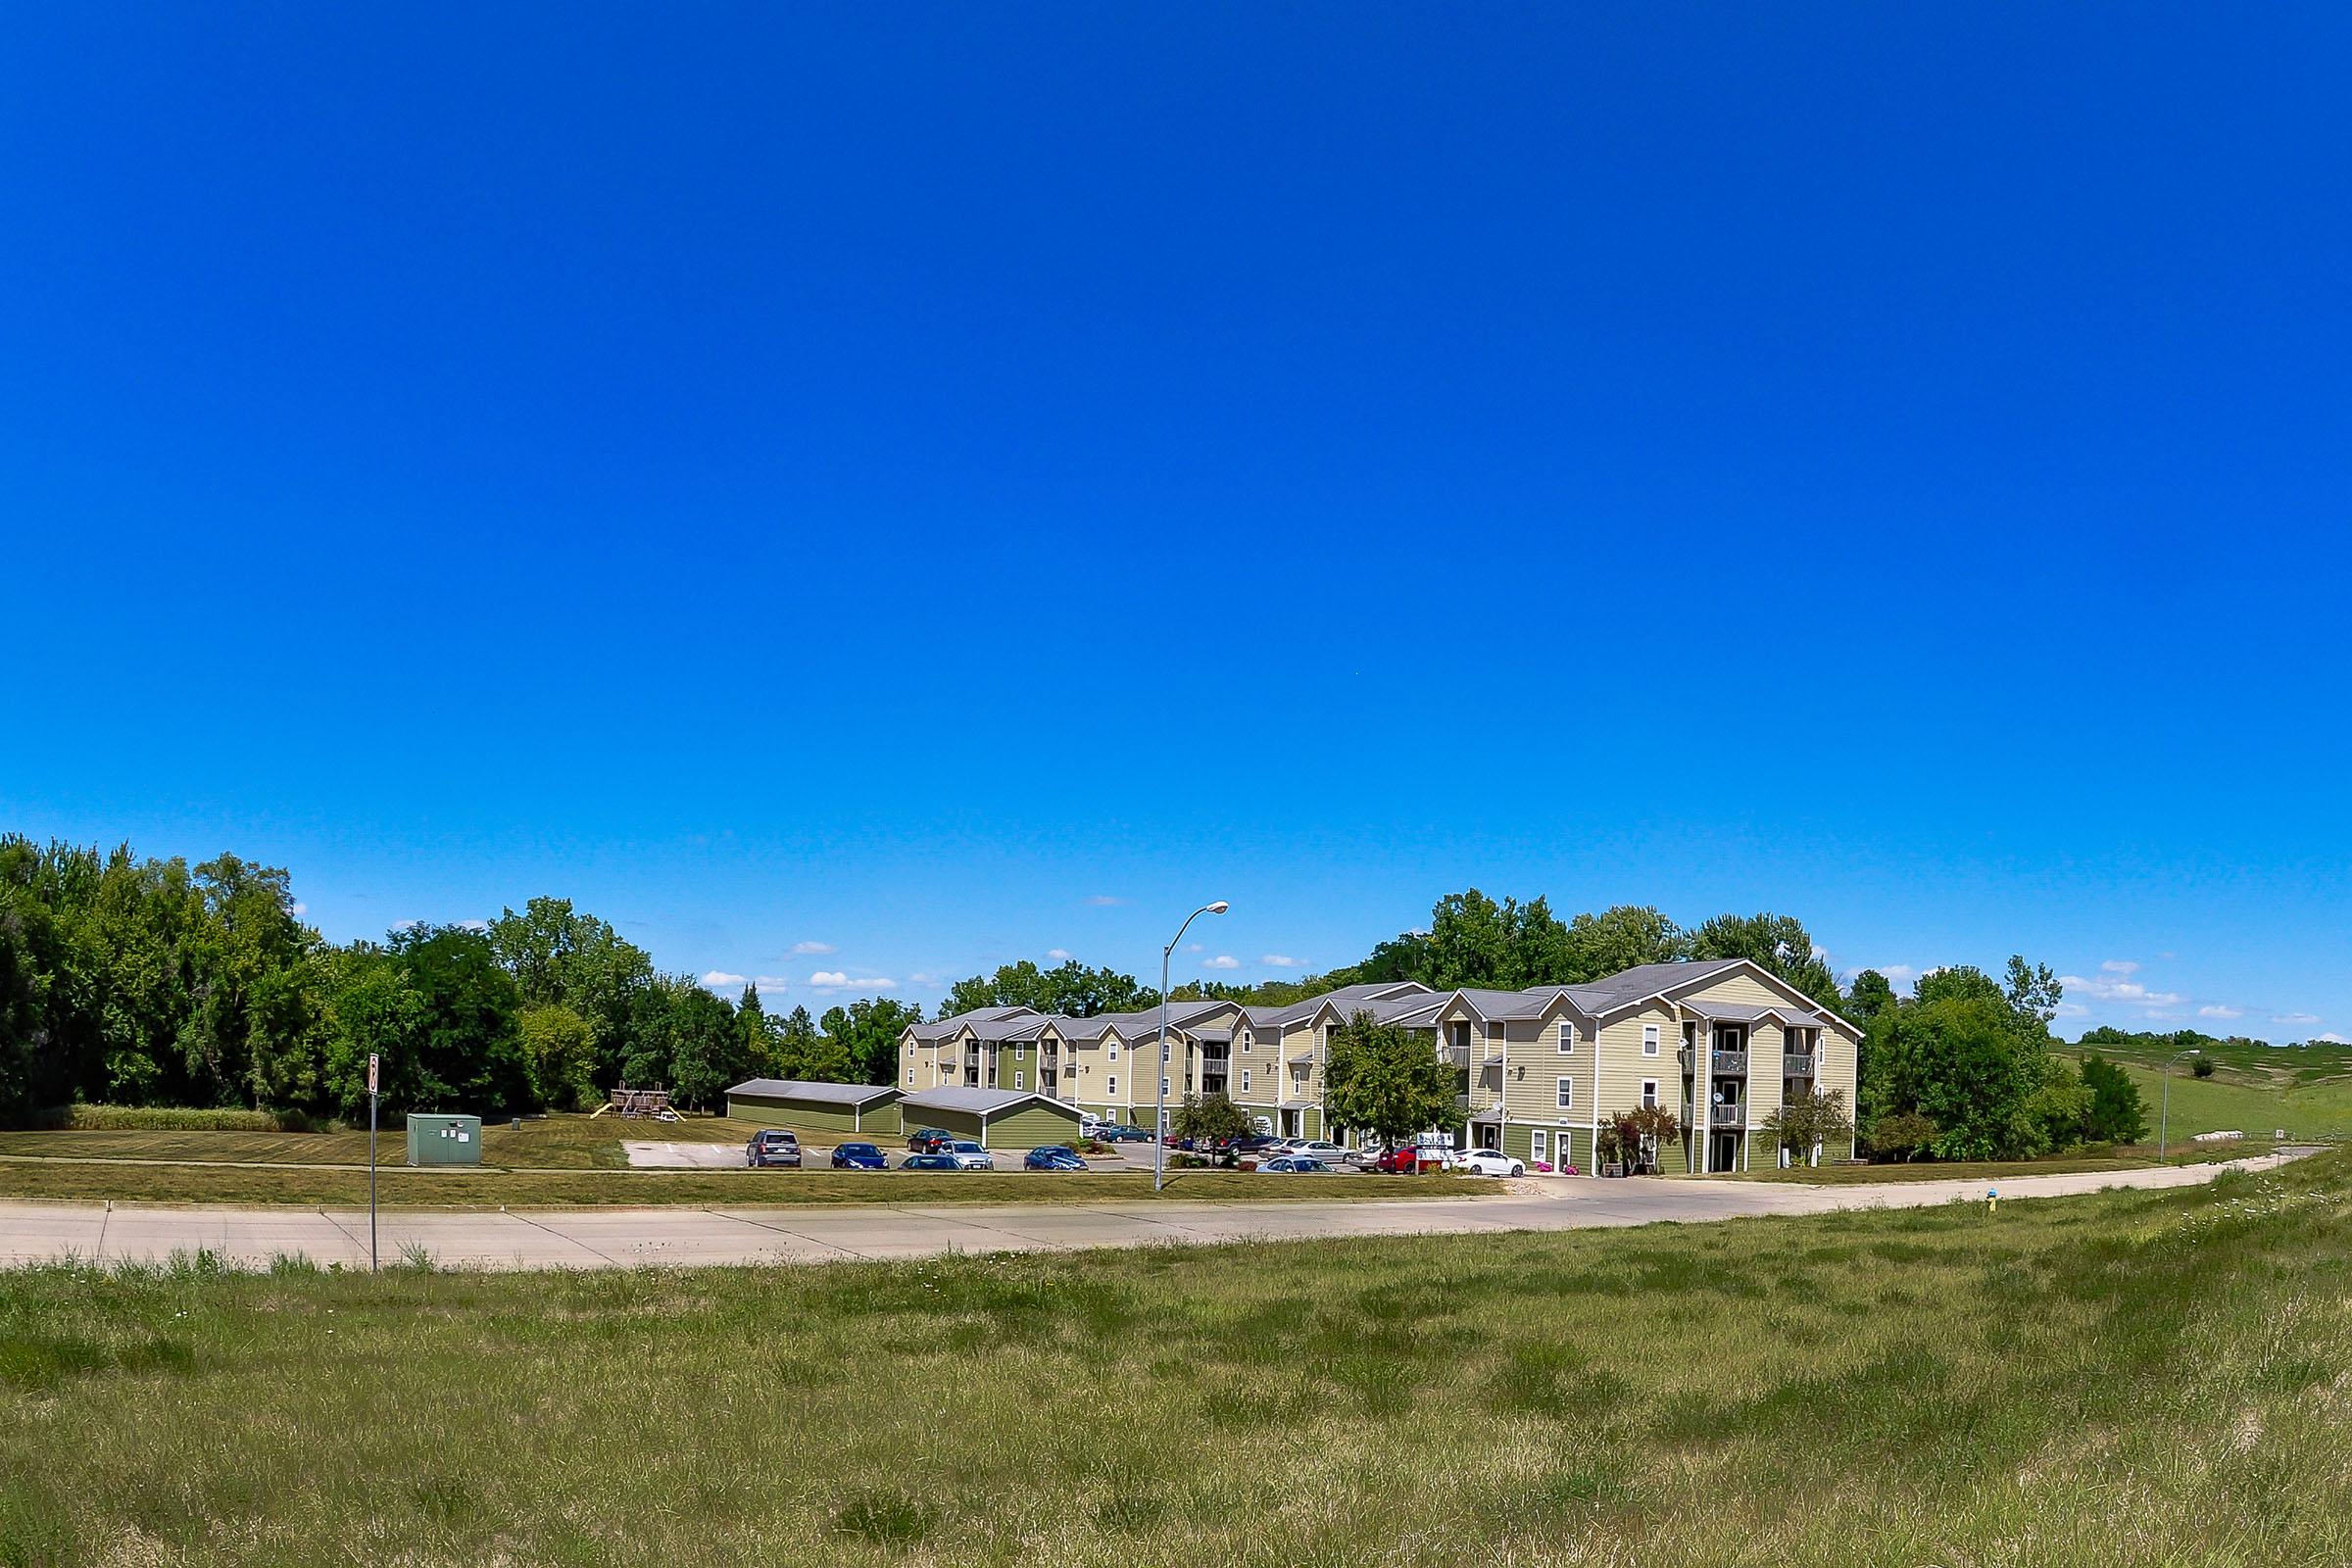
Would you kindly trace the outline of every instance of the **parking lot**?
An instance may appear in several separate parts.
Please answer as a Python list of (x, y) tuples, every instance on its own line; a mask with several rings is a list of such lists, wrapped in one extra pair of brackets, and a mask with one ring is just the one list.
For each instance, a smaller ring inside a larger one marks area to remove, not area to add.
[[(731, 1169), (747, 1167), (746, 1148), (733, 1143), (640, 1140), (624, 1140), (622, 1144), (630, 1167), (656, 1169)], [(882, 1151), (892, 1169), (900, 1167), (908, 1155), (904, 1135), (876, 1133), (861, 1140), (817, 1134), (800, 1134), (805, 1169), (830, 1168), (830, 1157), (838, 1142), (869, 1141)], [(1152, 1170), (1153, 1163), (1153, 1145), (1129, 1142), (1110, 1146), (1110, 1152), (1083, 1154), (1090, 1172)], [(992, 1149), (996, 1171), (1020, 1171), (1027, 1150)], [(1352, 1166), (1332, 1165), (1330, 1174), (1359, 1174)], [(1169, 1150), (1169, 1164), (1172, 1169), (1180, 1152)], [(1075, 1172), (1035, 1174), (1084, 1175)]]

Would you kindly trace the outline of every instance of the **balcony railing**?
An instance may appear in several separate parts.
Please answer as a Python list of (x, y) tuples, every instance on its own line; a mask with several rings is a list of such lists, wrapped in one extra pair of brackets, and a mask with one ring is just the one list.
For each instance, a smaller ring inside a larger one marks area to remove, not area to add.
[(1746, 1106), (1745, 1102), (1734, 1103), (1710, 1102), (1707, 1108), (1709, 1130), (1721, 1131), (1743, 1130), (1746, 1125)]
[(1498, 1097), (1483, 1094), (1471, 1094), (1465, 1093), (1454, 1096), (1454, 1104), (1457, 1111), (1472, 1114), (1485, 1114), (1498, 1112), (1502, 1106)]
[(1783, 1078), (1812, 1078), (1815, 1068), (1815, 1056), (1809, 1053), (1785, 1053), (1783, 1058)]
[(1720, 1075), (1744, 1077), (1748, 1071), (1748, 1052), (1744, 1049), (1715, 1049), (1711, 1052), (1712, 1071)]

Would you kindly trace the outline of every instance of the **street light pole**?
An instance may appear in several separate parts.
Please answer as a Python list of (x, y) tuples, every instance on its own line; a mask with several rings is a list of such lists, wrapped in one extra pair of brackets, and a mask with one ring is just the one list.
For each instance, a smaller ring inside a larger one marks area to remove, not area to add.
[(1163, 948), (1163, 956), (1158, 1036), (1159, 1062), (1155, 1088), (1155, 1123), (1153, 1131), (1155, 1193), (1164, 1190), (1166, 1119), (1165, 1102), (1170, 1067), (1167, 1029), (1169, 975), (1172, 953), (1193, 920), (1202, 913), (1223, 914), (1229, 907), (1227, 901), (1215, 901), (1197, 909), (1188, 915), (1176, 934)]
[(2165, 1065), (2161, 1101), (2159, 1161), (2160, 1166), (2166, 1162), (2166, 1152), (2169, 1133), (2169, 1091), (2171, 1066), (2185, 1057), (2201, 1055), (2201, 1049), (2190, 1048), (2170, 1058)]

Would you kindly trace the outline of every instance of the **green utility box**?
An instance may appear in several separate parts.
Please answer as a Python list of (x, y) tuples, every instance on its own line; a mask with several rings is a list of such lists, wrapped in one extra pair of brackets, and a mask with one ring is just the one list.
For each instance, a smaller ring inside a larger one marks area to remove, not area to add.
[(411, 1113), (407, 1119), (407, 1151), (409, 1166), (479, 1165), (481, 1161), (481, 1121), (473, 1115)]

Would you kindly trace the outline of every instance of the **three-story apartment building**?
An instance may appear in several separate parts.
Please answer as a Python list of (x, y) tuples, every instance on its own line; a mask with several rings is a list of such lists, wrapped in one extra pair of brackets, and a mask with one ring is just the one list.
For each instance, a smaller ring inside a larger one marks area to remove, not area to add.
[[(1164, 1043), (1158, 1008), (1082, 1018), (1051, 1017), (1023, 1007), (983, 1009), (909, 1028), (902, 1038), (898, 1086), (907, 1091), (949, 1085), (1040, 1092), (1108, 1119), (1149, 1125), (1160, 1082), (1170, 1110), (1191, 1094), (1224, 1093), (1280, 1136), (1344, 1136), (1324, 1114), (1325, 1074), (1333, 1034), (1358, 1012), (1428, 1036), (1432, 1051), (1454, 1070), (1459, 1091), (1451, 1132), (1460, 1145), (1497, 1149), (1523, 1159), (1590, 1171), (1602, 1118), (1645, 1103), (1674, 1107), (1685, 1129), (1679, 1150), (1659, 1152), (1661, 1164), (1708, 1172), (1746, 1169), (1780, 1157), (1758, 1136), (1763, 1120), (1790, 1095), (1837, 1089), (1853, 1104), (1860, 1030), (1750, 960), (1728, 959), (1640, 966), (1590, 984), (1439, 991), (1414, 983), (1350, 986), (1284, 1007), (1247, 1007), (1224, 1002), (1170, 1003)], [(1825, 1153), (1850, 1156), (1851, 1145)]]

